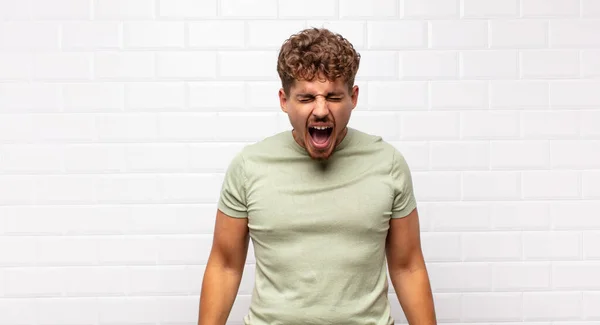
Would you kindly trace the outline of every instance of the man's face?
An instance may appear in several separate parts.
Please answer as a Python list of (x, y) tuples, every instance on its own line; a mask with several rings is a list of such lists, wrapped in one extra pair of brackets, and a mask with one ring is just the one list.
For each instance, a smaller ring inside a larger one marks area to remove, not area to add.
[(282, 88), (279, 92), (280, 104), (283, 111), (287, 113), (293, 128), (293, 134), (295, 139), (308, 153), (314, 160), (325, 160), (329, 158), (335, 148), (342, 140), (346, 134), (346, 127), (349, 121), (352, 110), (356, 107), (358, 95), (358, 86), (354, 86), (350, 93), (344, 81), (339, 79), (334, 82), (315, 79), (314, 81), (295, 81), (290, 90), (289, 96), (286, 96)]

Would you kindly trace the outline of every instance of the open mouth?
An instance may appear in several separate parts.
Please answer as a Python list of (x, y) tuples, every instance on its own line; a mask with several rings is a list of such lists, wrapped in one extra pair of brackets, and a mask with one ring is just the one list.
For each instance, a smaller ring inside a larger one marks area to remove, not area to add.
[(308, 128), (308, 130), (312, 144), (315, 148), (322, 149), (328, 147), (333, 131), (333, 126), (312, 126)]

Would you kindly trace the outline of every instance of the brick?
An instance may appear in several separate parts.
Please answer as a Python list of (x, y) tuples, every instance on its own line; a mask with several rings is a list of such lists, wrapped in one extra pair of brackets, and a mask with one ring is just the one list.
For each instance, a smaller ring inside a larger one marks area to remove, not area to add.
[(52, 266), (59, 266), (72, 265), (77, 266), (92, 265), (97, 263), (97, 240), (93, 237), (85, 237), (65, 236), (63, 237), (42, 237), (38, 239), (38, 250), (37, 261), (39, 265)]
[(576, 141), (568, 140), (557, 140), (550, 142), (550, 149), (552, 168), (557, 169), (573, 168), (576, 169), (592, 169), (600, 165), (600, 141), (588, 140), (580, 140)]
[(490, 210), (485, 204), (479, 203), (475, 203), (435, 202), (430, 202), (427, 207), (427, 213), (431, 226), (431, 231), (441, 232), (448, 231), (481, 231), (491, 229)]
[(219, 114), (219, 118), (216, 132), (214, 134), (217, 140), (224, 141), (257, 141), (280, 131), (277, 124), (277, 116), (270, 112), (249, 113), (245, 112), (241, 113), (225, 112)]
[(0, 205), (13, 204), (33, 204), (35, 197), (35, 186), (33, 177), (28, 176), (8, 175), (0, 175), (0, 192)]
[(155, 265), (157, 261), (157, 255), (158, 249), (157, 245), (158, 239), (152, 236), (129, 236), (102, 236), (96, 240), (97, 248), (97, 255), (98, 263), (102, 265)]
[(579, 173), (575, 171), (556, 171), (524, 171), (522, 177), (522, 185), (523, 197), (529, 199), (549, 199), (572, 198), (576, 198), (580, 196), (579, 191)]
[(400, 54), (400, 78), (405, 79), (422, 79), (426, 80), (447, 79), (458, 79), (458, 53), (453, 51), (408, 51)]
[(429, 47), (435, 49), (475, 49), (488, 47), (488, 29), (487, 22), (478, 20), (464, 20), (458, 21), (446, 20), (430, 21), (429, 26), (430, 40)]
[(520, 178), (518, 172), (506, 171), (483, 171), (479, 172), (471, 171), (462, 173), (462, 198), (466, 200), (486, 200), (515, 199), (519, 198), (521, 193), (520, 186)]
[(182, 172), (186, 171), (189, 164), (188, 151), (186, 144), (130, 144), (125, 147), (126, 170), (130, 172)]
[(78, 22), (64, 23), (62, 26), (62, 33), (61, 44), (62, 48), (70, 50), (73, 49), (115, 49), (120, 47), (120, 34), (121, 32), (120, 23), (116, 22)]
[(430, 172), (415, 172), (413, 177), (415, 196), (424, 201), (452, 201), (460, 199), (461, 186), (460, 173), (456, 172), (450, 172), (432, 171)]
[(583, 50), (580, 57), (581, 63), (581, 73), (584, 78), (591, 77), (600, 77), (600, 50)]
[(155, 73), (155, 62), (153, 53), (145, 52), (106, 52), (96, 52), (94, 55), (94, 74), (97, 79), (116, 79), (120, 80), (127, 79), (148, 79), (154, 77)]
[(95, 201), (94, 181), (94, 177), (87, 175), (48, 175), (36, 178), (34, 195), (37, 204), (64, 204), (87, 203), (91, 203)]
[(520, 117), (521, 136), (532, 140), (535, 139), (564, 139), (579, 136), (579, 115), (577, 111), (551, 111), (543, 110), (541, 111), (533, 111), (521, 112)]
[(96, 0), (95, 17), (101, 19), (131, 20), (142, 19), (153, 19), (155, 10), (154, 5), (155, 1), (151, 0)]
[(249, 1), (245, 0), (219, 0), (220, 8), (220, 15), (225, 17), (248, 18), (276, 18), (278, 14), (277, 10), (278, 6), (277, 0), (253, 0)]
[(579, 76), (579, 55), (577, 51), (535, 50), (529, 50), (520, 52), (520, 60), (521, 78), (527, 79), (546, 78), (573, 78)]
[(429, 262), (448, 262), (452, 261), (457, 262), (461, 260), (461, 241), (460, 234), (456, 233), (448, 233), (431, 232), (422, 234), (422, 248), (425, 259)]
[(0, 299), (0, 310), (4, 311), (0, 317), (0, 321), (2, 324), (21, 325), (26, 325), (36, 323), (38, 306), (35, 300), (31, 299), (13, 298), (15, 299), (8, 298)]
[(462, 248), (462, 253), (463, 261), (512, 261), (516, 261), (521, 260), (522, 254), (522, 244), (523, 240), (520, 232), (495, 232), (491, 233), (479, 232), (477, 233), (463, 233), (461, 242)]
[(482, 81), (436, 81), (430, 83), (431, 93), (431, 106), (435, 109), (452, 109), (456, 108), (467, 109), (481, 109), (487, 107), (488, 103), (488, 87), (486, 83)]
[(597, 216), (597, 212), (600, 207), (600, 202), (596, 201), (582, 201), (578, 202), (560, 201), (552, 202), (550, 212), (554, 229), (563, 230), (579, 230), (584, 229), (589, 230), (596, 229), (600, 229), (600, 220)]
[(523, 232), (523, 253), (526, 260), (567, 260), (580, 259), (582, 248), (582, 236), (580, 232), (569, 232), (565, 231), (547, 232), (534, 232)]
[[(547, 47), (548, 31), (548, 23), (542, 20), (513, 19), (507, 20), (491, 20), (490, 25), (491, 30), (490, 37), (490, 46), (493, 48), (518, 48), (522, 49), (535, 48), (543, 48)], [(515, 1), (505, 1), (508, 3)]]
[(135, 205), (128, 209), (128, 215), (126, 227), (128, 234), (146, 235), (157, 234), (212, 234), (213, 231), (217, 208), (215, 203), (208, 204), (184, 204), (162, 205)]
[(583, 234), (583, 259), (600, 259), (600, 232), (596, 231), (584, 231)]
[(582, 314), (585, 319), (596, 319), (600, 318), (600, 312), (597, 307), (600, 303), (600, 295), (596, 292), (583, 292), (583, 310)]
[[(355, 49), (361, 50), (366, 48), (366, 37), (367, 29), (364, 25), (368, 24), (364, 21), (327, 20), (308, 20), (306, 24), (306, 28), (315, 27), (319, 27), (326, 28), (335, 33), (339, 33), (352, 44)], [(373, 2), (363, 2), (361, 1), (355, 5), (360, 6), (363, 4), (369, 5)], [(350, 1), (345, 1), (339, 4), (342, 6)], [(357, 8), (353, 5), (353, 9)]]
[(512, 80), (508, 81), (498, 80), (494, 80), (490, 82), (490, 106), (495, 109), (497, 108), (504, 109), (540, 109), (549, 108), (549, 86), (547, 82), (541, 81), (518, 81)]
[[(7, 236), (2, 236), (0, 239), (0, 265), (5, 266), (32, 266), (36, 264), (37, 246), (36, 241), (33, 237), (17, 236), (13, 237)], [(6, 179), (2, 179), (3, 183)], [(18, 249), (14, 248), (18, 247)]]
[(212, 79), (216, 77), (217, 65), (217, 54), (213, 52), (195, 52), (188, 51), (184, 52), (161, 52), (156, 54), (157, 70), (157, 77), (165, 79), (183, 79), (192, 78), (197, 79), (201, 78)]
[[(33, 56), (31, 53), (21, 52), (15, 52), (13, 53), (0, 53), (0, 80), (26, 80), (31, 78), (33, 74), (32, 64), (33, 60)], [(1, 108), (5, 105), (0, 105)]]
[(140, 110), (183, 110), (185, 103), (185, 85), (181, 82), (151, 82), (149, 83), (129, 83), (125, 85), (125, 105), (127, 110), (137, 111)]
[[(211, 110), (239, 110), (245, 108), (247, 104), (246, 92), (246, 88), (243, 82), (192, 82), (188, 84), (189, 103), (190, 109)], [(273, 100), (272, 104), (278, 104), (275, 88), (269, 87), (269, 91)], [(252, 92), (248, 90), (248, 95)]]
[(159, 17), (178, 18), (198, 18), (217, 17), (217, 1), (213, 0), (205, 1), (183, 0), (159, 0)]
[(71, 83), (63, 85), (64, 109), (68, 112), (115, 111), (119, 111), (123, 109), (125, 96), (124, 85), (119, 83)]
[(92, 267), (70, 268), (65, 269), (66, 285), (66, 296), (107, 296), (124, 295), (128, 290), (128, 267), (115, 267), (103, 266), (101, 267)]
[(59, 49), (60, 44), (59, 37), (59, 28), (60, 24), (55, 22), (42, 22), (38, 21), (32, 22), (18, 22), (0, 22), (0, 49), (31, 51), (36, 51), (55, 50)]
[(585, 198), (600, 198), (600, 172), (596, 171), (584, 171), (581, 176), (582, 180), (582, 196)]
[(184, 22), (168, 21), (155, 21), (151, 22), (145, 21), (140, 21), (136, 22), (124, 22), (124, 44), (125, 48), (183, 48), (185, 45), (185, 27)]
[(512, 50), (504, 50), (500, 51), (466, 51), (461, 53), (461, 77), (468, 79), (515, 79), (518, 74), (517, 70), (518, 64), (518, 59), (517, 52)]
[(521, 15), (524, 17), (549, 17), (554, 18), (558, 17), (579, 16), (580, 9), (578, 0), (522, 0), (521, 11)]
[(519, 0), (463, 0), (462, 5), (462, 17), (467, 18), (487, 18), (510, 17), (517, 17), (519, 12)]
[(27, 144), (25, 145), (21, 144), (19, 145), (0, 145), (0, 171), (11, 173), (38, 173), (61, 172), (63, 171), (64, 160), (62, 154), (64, 148), (54, 145)]
[(551, 227), (550, 208), (550, 204), (546, 202), (520, 201), (514, 202), (495, 202), (490, 205), (492, 224), (492, 228), (500, 230), (549, 230)]
[(0, 20), (26, 20), (31, 19), (31, 1), (4, 1), (0, 3)]
[(196, 21), (188, 23), (189, 46), (193, 48), (204, 48), (227, 49), (242, 49), (245, 45), (245, 34), (246, 32), (245, 23), (241, 21)]
[(398, 75), (398, 55), (397, 51), (361, 51), (361, 56), (360, 67), (356, 76), (356, 80), (396, 80)]
[(519, 137), (519, 116), (516, 112), (490, 111), (472, 111), (461, 114), (461, 136), (466, 139), (507, 139)]
[(600, 39), (597, 34), (597, 32), (600, 28), (600, 20), (586, 20), (564, 19), (550, 21), (549, 36), (549, 44), (551, 48), (583, 48), (596, 47), (600, 46)]
[(125, 203), (147, 203), (158, 202), (161, 198), (160, 182), (157, 176), (152, 174), (142, 174), (138, 175), (126, 174), (116, 174), (112, 175), (97, 177), (95, 184), (96, 186), (96, 201), (102, 203), (114, 203), (118, 202)]
[[(369, 49), (382, 50), (405, 49), (421, 49), (427, 47), (427, 28), (425, 22), (415, 20), (411, 21), (373, 21), (367, 22), (367, 41)], [(391, 33), (395, 36), (392, 38), (386, 37), (387, 33)]]
[(596, 261), (592, 261), (580, 262), (576, 261), (570, 262), (560, 262), (553, 262), (552, 273), (553, 285), (555, 290), (597, 290), (600, 286), (600, 280), (597, 276), (600, 272), (600, 262)]
[(428, 106), (428, 88), (426, 82), (398, 81), (400, 82), (379, 82), (373, 81), (368, 83), (368, 93), (371, 94), (367, 103), (370, 109), (426, 109)]
[(156, 321), (158, 310), (158, 302), (156, 297), (150, 296), (146, 297), (140, 296), (135, 297), (102, 297), (97, 299), (98, 312), (98, 324), (137, 324), (150, 323)]
[(204, 235), (179, 235), (175, 236), (162, 236), (158, 238), (158, 265), (178, 264), (195, 265), (202, 264), (206, 264), (212, 243), (212, 236)]
[(550, 167), (550, 147), (548, 141), (538, 140), (495, 140), (491, 141), (490, 158), (491, 161), (490, 165), (492, 169), (512, 169), (516, 170), (521, 169), (541, 169)]
[(600, 128), (596, 127), (600, 124), (600, 111), (582, 111), (581, 114), (581, 132), (580, 130), (582, 136), (600, 136)]
[(390, 141), (390, 144), (400, 151), (408, 162), (412, 171), (422, 171), (429, 170), (429, 164), (430, 158), (429, 145), (427, 142), (419, 141)]
[(582, 108), (597, 108), (600, 104), (600, 92), (598, 92), (600, 85), (600, 81), (586, 80), (554, 80), (550, 82), (550, 103), (551, 107), (564, 108), (572, 109), (577, 107)]
[[(189, 146), (190, 164), (190, 169), (194, 171), (215, 172), (223, 173), (226, 171), (227, 167), (236, 154), (242, 150), (245, 145), (244, 143), (202, 143), (198, 144), (192, 144)], [(210, 156), (215, 158), (209, 160), (205, 159), (206, 155)]]
[(218, 121), (216, 113), (179, 114), (171, 113), (167, 115), (161, 116), (158, 122), (158, 132), (159, 138), (164, 140), (193, 141), (215, 141), (218, 128), (217, 124)]
[[(218, 55), (219, 64), (218, 68), (218, 76), (230, 79), (234, 78), (248, 80), (278, 80), (278, 76), (275, 67), (277, 60), (277, 52), (251, 51), (241, 51), (239, 52), (220, 52)], [(252, 61), (252, 65), (245, 64)]]
[(460, 130), (460, 114), (453, 112), (439, 112), (431, 111), (429, 112), (414, 112), (402, 114), (401, 118), (400, 135), (402, 140), (421, 140), (425, 139), (429, 140), (450, 139), (458, 139)]
[(488, 143), (484, 142), (465, 141), (455, 142), (436, 141), (431, 143), (431, 169), (448, 170), (467, 170), (488, 169), (490, 164), (490, 147)]
[(504, 262), (502, 263), (495, 263), (493, 267), (493, 289), (496, 291), (512, 291), (549, 290), (551, 282), (551, 262)]
[(248, 34), (247, 43), (248, 48), (257, 49), (272, 49), (279, 50), (285, 40), (289, 38), (293, 34), (297, 33), (306, 28), (306, 21), (290, 21), (268, 20), (257, 20), (255, 21), (248, 21), (247, 26), (248, 26), (247, 31)]
[(488, 263), (479, 263), (475, 262), (465, 263), (431, 263), (428, 267), (428, 272), (431, 279), (432, 289), (435, 293), (442, 292), (452, 292), (487, 291), (492, 289), (492, 266)]
[(94, 117), (90, 114), (37, 114), (32, 117), (32, 127), (35, 131), (35, 140), (42, 142), (65, 142), (69, 141), (76, 142), (89, 142), (95, 139)]
[(409, 18), (458, 18), (460, 10), (460, 0), (404, 0), (403, 12), (403, 16)]
[(145, 114), (121, 113), (119, 114), (108, 114), (98, 115), (95, 120), (95, 125), (98, 139), (101, 141), (143, 141), (156, 140), (158, 135), (158, 124), (156, 115)]
[(76, 20), (83, 20), (90, 19), (91, 7), (91, 1), (71, 0), (58, 0), (51, 2), (43, 0), (31, 0), (31, 15), (34, 20), (67, 20), (71, 19)]
[(61, 105), (61, 89), (59, 85), (50, 83), (30, 83), (18, 82), (16, 83), (0, 83), (0, 112), (7, 113), (55, 113), (60, 111)]
[(570, 320), (579, 318), (582, 313), (582, 294), (578, 292), (527, 292), (522, 295), (523, 301), (523, 320), (550, 320), (554, 321), (561, 320)]
[(523, 301), (521, 293), (498, 293), (486, 292), (484, 293), (469, 293), (463, 294), (461, 301), (461, 309), (462, 319), (467, 322), (486, 321), (504, 322), (509, 321), (517, 321), (522, 319), (523, 307), (522, 305)]
[(131, 284), (130, 292), (135, 295), (150, 295), (154, 294), (167, 295), (182, 295), (189, 294), (193, 284), (193, 279), (198, 277), (196, 273), (197, 267), (192, 268), (187, 266), (162, 266), (158, 267), (154, 266), (135, 266), (130, 268)]
[[(317, 17), (326, 18), (336, 18), (338, 14), (335, 0), (306, 0), (302, 2), (298, 2), (282, 0), (279, 0), (277, 5), (279, 18), (313, 18)], [(314, 9), (318, 7), (318, 11)]]
[(58, 298), (46, 299), (39, 301), (37, 305), (40, 325), (62, 324), (69, 325), (94, 324), (97, 322), (98, 307), (96, 297), (82, 297), (72, 298), (56, 297)]
[(392, 0), (380, 0), (367, 2), (358, 0), (347, 0), (339, 3), (339, 12), (340, 18), (371, 18), (384, 17), (389, 18), (398, 16), (399, 8), (398, 1)]
[(581, 10), (582, 16), (586, 18), (593, 17), (595, 18), (600, 17), (600, 3), (594, 0), (582, 0), (581, 5)]
[(80, 80), (91, 79), (92, 73), (92, 58), (90, 54), (86, 53), (53, 53), (35, 54), (33, 61), (34, 79), (55, 80)]
[(35, 137), (35, 131), (33, 123), (33, 115), (15, 114), (3, 114), (0, 120), (0, 143), (25, 143), (34, 141)]

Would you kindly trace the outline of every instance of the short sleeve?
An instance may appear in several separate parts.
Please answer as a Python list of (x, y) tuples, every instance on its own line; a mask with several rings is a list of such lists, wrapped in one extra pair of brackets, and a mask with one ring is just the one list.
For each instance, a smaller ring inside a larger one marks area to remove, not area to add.
[(392, 162), (391, 174), (393, 187), (394, 187), (394, 194), (391, 218), (400, 218), (405, 217), (416, 208), (416, 201), (414, 193), (412, 177), (410, 169), (403, 155), (394, 148), (394, 152)]
[(242, 153), (238, 153), (232, 160), (226, 171), (220, 193), (218, 204), (218, 209), (229, 216), (237, 218), (247, 218), (248, 214), (247, 212), (246, 187), (246, 179), (245, 162)]

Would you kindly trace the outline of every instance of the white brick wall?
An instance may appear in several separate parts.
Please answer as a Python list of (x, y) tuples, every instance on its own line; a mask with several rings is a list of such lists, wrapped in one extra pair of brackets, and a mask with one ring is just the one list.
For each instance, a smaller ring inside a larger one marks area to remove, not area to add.
[[(423, 248), (429, 268), (440, 324), (506, 325), (590, 325), (600, 323), (600, 56), (600, 0), (329, 0), (325, 1), (161, 0), (0, 0), (0, 325), (195, 324), (202, 276), (210, 248), (218, 191), (227, 164), (244, 145), (290, 127), (286, 116), (278, 110), (276, 60), (278, 47), (290, 34), (310, 26), (326, 26), (350, 39), (363, 56), (357, 82), (361, 87), (359, 103), (349, 124), (384, 137), (404, 153), (412, 169), (421, 213)], [(245, 273), (229, 324), (239, 324), (248, 307), (252, 287), (254, 255), (251, 246)], [(390, 287), (394, 316), (402, 323), (405, 319)]]

